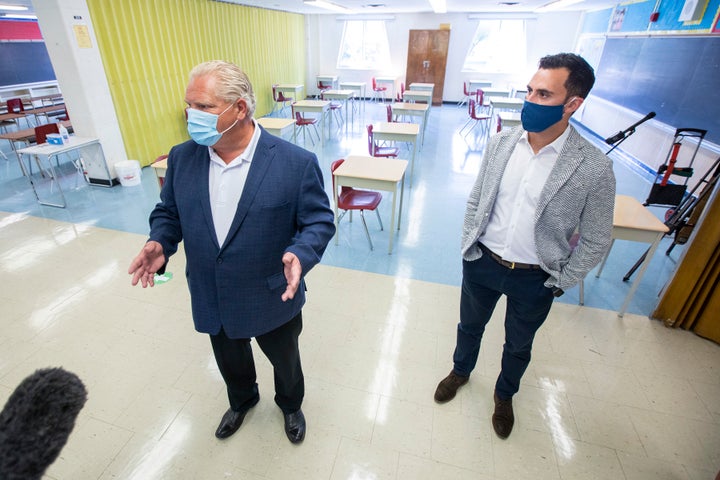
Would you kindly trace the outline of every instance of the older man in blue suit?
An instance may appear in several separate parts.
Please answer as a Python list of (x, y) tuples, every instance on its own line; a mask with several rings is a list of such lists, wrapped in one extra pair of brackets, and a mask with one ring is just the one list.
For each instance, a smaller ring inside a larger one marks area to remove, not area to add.
[(303, 441), (306, 425), (301, 406), (304, 394), (304, 381), (298, 345), (305, 294), (304, 276), (320, 259), (335, 231), (333, 217), (316, 156), (263, 130), (253, 119), (255, 100), (252, 86), (246, 74), (234, 64), (213, 60), (199, 65), (191, 71), (186, 93), (189, 135), (193, 139), (171, 148), (161, 199), (151, 214), (149, 240), (129, 267), (133, 285), (152, 286), (155, 273), (163, 271), (169, 259), (183, 240), (187, 261), (186, 276), (190, 292), (194, 324), (197, 331), (209, 334), (217, 363), (226, 384), (230, 407), (223, 416), (215, 434), (219, 438), (227, 438), (239, 428), (246, 414), (259, 400), (255, 368), (250, 342), (253, 337), (274, 367), (275, 401), (283, 412), (286, 434), (292, 443)]

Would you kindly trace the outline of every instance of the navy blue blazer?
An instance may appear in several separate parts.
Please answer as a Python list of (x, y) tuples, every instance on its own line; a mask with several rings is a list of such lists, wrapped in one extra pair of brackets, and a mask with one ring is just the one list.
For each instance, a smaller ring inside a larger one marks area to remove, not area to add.
[(166, 260), (177, 251), (179, 242), (183, 241), (186, 257), (186, 276), (191, 298), (193, 319), (197, 331), (216, 335), (222, 326), (229, 338), (250, 338), (266, 333), (284, 324), (299, 313), (305, 301), (305, 284), (302, 280), (294, 298), (283, 302), (281, 296), (287, 285), (283, 270), (282, 256), (286, 252), (295, 253), (302, 266), (303, 276), (320, 261), (325, 248), (335, 232), (334, 215), (330, 207), (317, 157), (312, 153), (262, 130), (235, 216), (224, 244), (218, 244), (212, 217), (208, 184), (210, 159), (207, 147), (189, 141), (171, 148), (161, 200), (150, 215), (150, 239), (162, 244)]

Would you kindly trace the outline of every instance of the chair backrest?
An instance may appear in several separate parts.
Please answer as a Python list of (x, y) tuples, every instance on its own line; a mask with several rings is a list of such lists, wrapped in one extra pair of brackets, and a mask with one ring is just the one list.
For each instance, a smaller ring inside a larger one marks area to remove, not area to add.
[(276, 90), (277, 84), (273, 84), (275, 85), (272, 85), (272, 93), (273, 99), (276, 103), (278, 100), (277, 92)]
[(475, 113), (475, 109), (476, 103), (474, 99), (470, 98), (468, 102), (468, 113), (471, 118), (474, 117)]
[[(331, 172), (333, 192), (335, 192), (336, 187), (335, 180), (334, 172), (338, 167), (344, 163), (344, 159), (339, 159), (332, 162), (330, 168), (331, 168)], [(343, 186), (341, 188), (340, 195), (353, 190), (353, 187)], [(342, 197), (338, 196), (338, 202), (339, 204)]]
[(35, 134), (36, 143), (39, 144), (46, 143), (46, 138), (48, 134), (59, 133), (59, 128), (57, 123), (49, 123), (38, 126), (34, 128)]
[(7, 113), (17, 113), (24, 112), (24, 106), (21, 98), (17, 98), (7, 99)]
[(375, 150), (375, 148), (373, 138), (373, 128), (372, 124), (368, 124), (367, 126), (368, 138), (368, 149), (370, 156), (374, 156)]
[(484, 97), (484, 92), (482, 89), (478, 89), (475, 93), (476, 99), (477, 104), (481, 106), (483, 105)]
[(463, 82), (463, 92), (465, 96), (469, 96), (468, 86), (467, 88), (468, 83), (467, 82)]
[(502, 119), (498, 113), (497, 118), (497, 127), (496, 132), (498, 132), (499, 133), (502, 129)]
[(372, 77), (372, 87), (374, 90), (377, 86), (376, 79), (375, 77)]
[(392, 107), (391, 105), (387, 105), (386, 107), (387, 111), (387, 122), (391, 122), (393, 121), (392, 116)]

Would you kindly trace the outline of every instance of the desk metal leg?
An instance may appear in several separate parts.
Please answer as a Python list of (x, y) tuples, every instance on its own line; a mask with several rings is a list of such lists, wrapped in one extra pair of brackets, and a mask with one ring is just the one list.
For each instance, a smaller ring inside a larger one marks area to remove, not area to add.
[[(42, 201), (40, 198), (31, 174), (28, 174), (24, 166), (22, 159), (20, 158), (21, 169), (23, 170), (23, 174), (26, 174), (38, 203), (42, 205), (60, 208), (65, 208), (67, 204), (64, 194), (54, 168), (52, 165), (52, 156), (48, 157), (50, 180), (49, 182), (51, 187), (54, 181), (56, 183), (62, 200), (61, 204)], [(40, 160), (38, 165), (42, 168)]]
[(601, 274), (607, 260), (609, 256), (615, 241), (615, 239), (613, 238), (609, 247), (604, 257), (603, 258), (599, 268), (596, 274), (596, 278), (599, 278)]
[(636, 277), (617, 316), (622, 318), (633, 296), (639, 285), (640, 281), (644, 274), (652, 257), (654, 254), (664, 236), (664, 232), (660, 232), (651, 245)]

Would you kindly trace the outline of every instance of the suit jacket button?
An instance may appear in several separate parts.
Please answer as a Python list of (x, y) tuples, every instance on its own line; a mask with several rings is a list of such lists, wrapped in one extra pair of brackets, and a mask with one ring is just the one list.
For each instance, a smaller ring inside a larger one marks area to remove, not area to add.
[(219, 264), (222, 264), (223, 262), (223, 261), (222, 257), (218, 257), (216, 261), (218, 265)]

